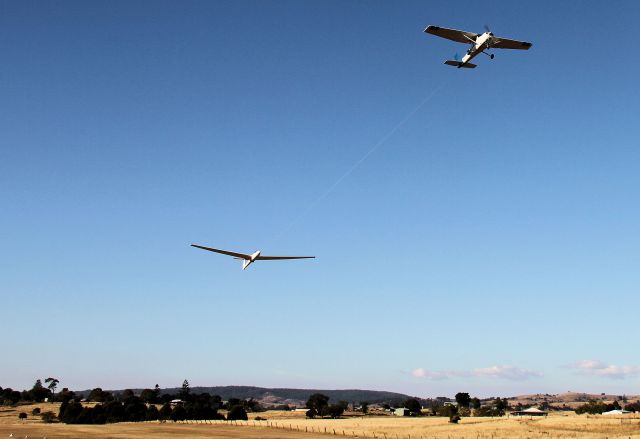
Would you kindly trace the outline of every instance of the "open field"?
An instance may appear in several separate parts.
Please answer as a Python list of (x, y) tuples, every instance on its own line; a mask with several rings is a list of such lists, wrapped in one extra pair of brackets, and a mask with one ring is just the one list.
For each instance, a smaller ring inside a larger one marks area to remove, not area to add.
[[(495, 418), (463, 418), (459, 425), (450, 424), (446, 418), (437, 417), (407, 418), (388, 416), (349, 417), (344, 419), (305, 419), (302, 412), (266, 412), (258, 414), (269, 420), (241, 422), (232, 424), (222, 421), (214, 423), (160, 423), (156, 422), (89, 425), (42, 424), (35, 416), (30, 415), (32, 409), (37, 406), (43, 411), (50, 410), (57, 412), (57, 404), (24, 405), (16, 408), (0, 408), (0, 439), (12, 433), (17, 437), (75, 438), (141, 438), (145, 437), (164, 438), (274, 438), (300, 438), (315, 439), (335, 436), (399, 439), (452, 439), (571, 438), (603, 439), (624, 438), (640, 439), (640, 414), (611, 417), (598, 415), (594, 416), (579, 416), (572, 413), (555, 413), (545, 418), (519, 418), (515, 417)], [(18, 421), (17, 414), (23, 411), (29, 414), (27, 421)]]

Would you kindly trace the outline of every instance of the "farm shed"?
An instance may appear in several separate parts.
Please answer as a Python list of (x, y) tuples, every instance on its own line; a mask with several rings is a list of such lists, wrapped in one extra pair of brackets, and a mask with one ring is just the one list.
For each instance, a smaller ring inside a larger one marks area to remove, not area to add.
[(511, 412), (512, 415), (517, 416), (547, 416), (548, 412), (539, 409), (534, 407), (532, 407), (527, 409)]
[(632, 412), (622, 409), (615, 409), (605, 412), (601, 413), (604, 415), (618, 415), (631, 413)]

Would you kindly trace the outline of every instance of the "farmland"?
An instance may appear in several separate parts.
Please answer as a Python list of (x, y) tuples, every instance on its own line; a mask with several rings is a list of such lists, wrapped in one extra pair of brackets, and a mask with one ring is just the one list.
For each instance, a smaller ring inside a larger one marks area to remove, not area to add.
[[(97, 425), (67, 425), (58, 423), (44, 424), (39, 418), (30, 414), (35, 407), (56, 412), (59, 404), (35, 404), (15, 407), (1, 407), (0, 412), (0, 437), (7, 437), (12, 433), (16, 437), (79, 438), (140, 438), (152, 436), (156, 438), (295, 438), (317, 439), (332, 436), (368, 438), (440, 439), (485, 438), (490, 439), (523, 438), (626, 438), (640, 439), (640, 414), (619, 416), (585, 415), (578, 416), (571, 412), (553, 413), (546, 418), (514, 417), (492, 418), (475, 417), (463, 418), (458, 425), (449, 423), (446, 417), (398, 417), (381, 415), (349, 416), (342, 419), (306, 419), (302, 412), (269, 411), (257, 414), (267, 421), (256, 421), (254, 413), (247, 422), (205, 421), (173, 423), (150, 422)], [(17, 418), (20, 412), (30, 413), (23, 422)]]

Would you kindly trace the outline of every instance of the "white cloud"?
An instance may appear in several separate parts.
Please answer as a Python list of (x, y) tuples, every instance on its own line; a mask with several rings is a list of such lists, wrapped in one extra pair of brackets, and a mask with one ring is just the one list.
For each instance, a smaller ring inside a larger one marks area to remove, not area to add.
[(478, 377), (482, 378), (486, 377), (498, 379), (504, 379), (518, 381), (526, 380), (530, 378), (541, 377), (542, 373), (507, 365), (499, 365), (484, 368), (480, 368), (468, 371), (460, 370), (453, 370), (431, 371), (421, 368), (414, 369), (411, 373), (414, 377), (432, 380), (441, 380), (458, 377)]
[(626, 366), (610, 365), (598, 360), (582, 360), (567, 366), (570, 368), (578, 370), (580, 373), (588, 375), (605, 377), (613, 379), (623, 379), (640, 375), (640, 366)]
[(423, 378), (431, 380), (442, 380), (450, 378), (456, 376), (461, 376), (460, 372), (452, 371), (432, 371), (426, 370), (422, 368), (416, 368), (411, 373), (414, 377)]
[(484, 376), (488, 377), (518, 381), (526, 380), (530, 378), (541, 377), (543, 373), (508, 365), (503, 365), (499, 366), (494, 366), (485, 368), (475, 369), (473, 374), (476, 376)]

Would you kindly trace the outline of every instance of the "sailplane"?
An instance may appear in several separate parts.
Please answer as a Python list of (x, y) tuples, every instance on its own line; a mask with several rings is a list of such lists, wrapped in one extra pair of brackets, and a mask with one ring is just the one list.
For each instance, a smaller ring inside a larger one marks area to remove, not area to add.
[(301, 259), (311, 259), (316, 257), (314, 256), (270, 256), (262, 255), (259, 250), (251, 254), (247, 254), (203, 246), (195, 244), (191, 244), (191, 246), (205, 250), (231, 256), (235, 259), (239, 259), (242, 260), (242, 269), (245, 270), (249, 265), (258, 260), (278, 260)]

